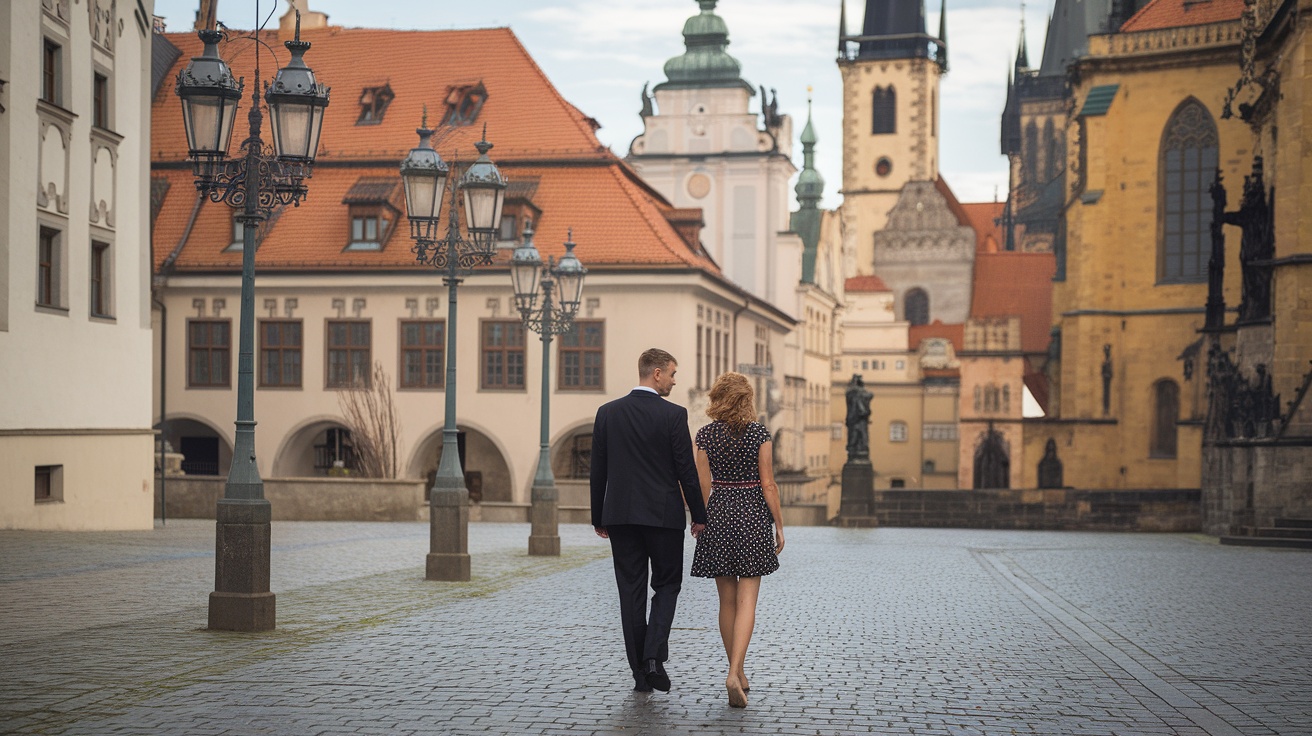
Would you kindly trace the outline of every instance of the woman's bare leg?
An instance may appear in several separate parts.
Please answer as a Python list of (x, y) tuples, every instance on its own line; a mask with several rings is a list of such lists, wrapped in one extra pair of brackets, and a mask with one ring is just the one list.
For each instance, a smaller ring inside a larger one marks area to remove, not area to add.
[(737, 582), (737, 595), (735, 617), (733, 625), (733, 638), (731, 648), (729, 678), (737, 681), (740, 685), (746, 682), (744, 671), (745, 658), (754, 627), (756, 607), (759, 593), (760, 577), (740, 577)]
[(719, 599), (719, 606), (718, 623), (727, 660), (732, 661), (733, 628), (736, 616), (737, 590), (738, 578), (730, 576), (715, 577)]

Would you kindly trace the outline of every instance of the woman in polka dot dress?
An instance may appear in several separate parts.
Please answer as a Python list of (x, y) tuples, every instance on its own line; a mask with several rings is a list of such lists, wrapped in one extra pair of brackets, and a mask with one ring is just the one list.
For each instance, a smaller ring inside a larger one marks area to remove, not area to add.
[(716, 381), (709, 394), (711, 404), (706, 413), (715, 421), (699, 429), (695, 442), (695, 459), (702, 491), (707, 503), (707, 525), (698, 537), (691, 573), (695, 577), (715, 577), (719, 598), (719, 627), (730, 667), (725, 683), (731, 707), (746, 707), (749, 687), (744, 671), (745, 656), (753, 630), (761, 577), (779, 569), (778, 554), (785, 547), (779, 496), (772, 465), (772, 443), (767, 429), (755, 420), (753, 389), (747, 378), (738, 372), (725, 372)]

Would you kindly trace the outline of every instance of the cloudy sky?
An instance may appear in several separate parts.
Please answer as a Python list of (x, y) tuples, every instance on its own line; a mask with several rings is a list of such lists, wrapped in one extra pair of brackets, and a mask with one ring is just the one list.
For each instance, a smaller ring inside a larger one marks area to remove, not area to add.
[[(415, 29), (459, 29), (510, 26), (565, 98), (602, 124), (598, 137), (621, 157), (642, 129), (639, 113), (642, 84), (662, 82), (664, 61), (683, 52), (682, 27), (685, 20), (699, 11), (695, 0), (325, 0), (310, 0), (311, 9), (326, 13), (334, 26)], [(721, 0), (716, 12), (724, 18), (730, 33), (729, 53), (741, 62), (743, 77), (753, 85), (777, 89), (780, 111), (793, 116), (795, 135), (800, 135), (807, 113), (807, 86), (813, 87), (813, 117), (818, 136), (817, 165), (827, 184), (823, 206), (834, 207), (842, 201), (837, 192), (841, 177), (841, 80), (835, 63), (840, 0)], [(949, 71), (941, 86), (942, 174), (963, 201), (989, 201), (1006, 193), (1006, 160), (998, 151), (999, 117), (1004, 101), (1006, 75), (1015, 52), (1022, 12), (1020, 0), (948, 0)], [(199, 0), (156, 0), (155, 12), (167, 19), (170, 32), (189, 29)], [(1039, 57), (1050, 1), (1035, 0), (1024, 10), (1031, 60)], [(218, 0), (218, 18), (232, 29), (254, 26), (255, 0)], [(859, 33), (864, 0), (846, 0), (850, 33)], [(933, 33), (938, 28), (939, 0), (926, 0), (927, 28)], [(801, 168), (801, 147), (795, 140), (795, 163)], [(266, 14), (273, 0), (259, 0)], [(759, 111), (759, 94), (751, 107)]]

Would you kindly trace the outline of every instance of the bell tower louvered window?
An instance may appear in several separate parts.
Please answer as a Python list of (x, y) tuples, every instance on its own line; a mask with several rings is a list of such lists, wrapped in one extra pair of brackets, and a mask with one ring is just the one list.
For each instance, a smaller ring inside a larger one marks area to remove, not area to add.
[(878, 135), (883, 134), (896, 134), (896, 94), (894, 89), (891, 85), (887, 87), (876, 87), (872, 96), (872, 134)]

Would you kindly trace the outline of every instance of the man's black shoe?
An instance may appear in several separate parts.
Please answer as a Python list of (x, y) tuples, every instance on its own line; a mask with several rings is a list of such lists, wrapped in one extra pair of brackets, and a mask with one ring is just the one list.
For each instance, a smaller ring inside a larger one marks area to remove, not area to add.
[(645, 676), (646, 682), (650, 687), (663, 692), (669, 692), (671, 685), (670, 680), (664, 668), (662, 663), (653, 658), (646, 661), (645, 670)]
[(635, 670), (633, 673), (635, 684), (633, 690), (636, 692), (641, 692), (648, 693), (652, 691), (652, 687), (648, 683), (645, 674)]

